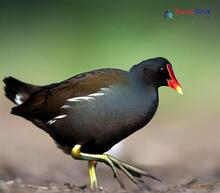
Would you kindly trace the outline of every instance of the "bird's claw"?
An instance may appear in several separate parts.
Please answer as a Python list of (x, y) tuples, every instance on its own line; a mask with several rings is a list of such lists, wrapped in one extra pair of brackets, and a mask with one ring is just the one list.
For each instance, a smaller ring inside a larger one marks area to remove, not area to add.
[(71, 152), (72, 157), (76, 159), (88, 160), (89, 162), (90, 183), (92, 189), (94, 188), (98, 189), (98, 181), (96, 177), (95, 170), (95, 166), (97, 161), (106, 163), (112, 169), (114, 176), (118, 181), (122, 189), (125, 189), (125, 186), (121, 179), (120, 175), (116, 169), (117, 168), (123, 172), (132, 182), (136, 184), (143, 183), (143, 182), (140, 178), (143, 176), (148, 177), (150, 178), (161, 182), (161, 180), (153, 176), (147, 172), (125, 163), (110, 155), (106, 154), (90, 154), (84, 153), (80, 151), (81, 145), (75, 145)]
[[(110, 160), (114, 167), (116, 167), (124, 173), (132, 182), (136, 184), (141, 183), (143, 183), (143, 181), (139, 179), (142, 177), (143, 176), (148, 177), (150, 178), (158, 181), (161, 182), (161, 180), (152, 175), (145, 171), (137, 168), (128, 164), (125, 163), (110, 155), (106, 154), (103, 154)], [(114, 170), (114, 175), (118, 180), (119, 181), (121, 181), (121, 179), (118, 179), (117, 174), (116, 176)], [(107, 164), (109, 165), (108, 162)], [(136, 179), (137, 177), (138, 179)], [(118, 182), (120, 183), (122, 182)], [(111, 166), (112, 168), (112, 165)]]

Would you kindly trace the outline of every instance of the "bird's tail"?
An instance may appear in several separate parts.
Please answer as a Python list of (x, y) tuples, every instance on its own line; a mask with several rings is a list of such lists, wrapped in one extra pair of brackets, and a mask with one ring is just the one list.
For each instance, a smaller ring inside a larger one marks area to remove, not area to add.
[(13, 102), (17, 105), (21, 105), (22, 104), (26, 101), (27, 101), (30, 96), (35, 92), (41, 88), (40, 86), (37, 86), (25, 83), (18, 80), (12, 77), (7, 77), (3, 79), (3, 81), (5, 84), (4, 91), (5, 89), (5, 95)]

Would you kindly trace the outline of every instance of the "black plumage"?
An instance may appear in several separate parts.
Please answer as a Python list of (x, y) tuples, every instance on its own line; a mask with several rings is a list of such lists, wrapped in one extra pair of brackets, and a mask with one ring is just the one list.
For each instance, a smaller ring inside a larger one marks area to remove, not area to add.
[[(11, 77), (4, 78), (6, 96), (18, 105), (12, 109), (12, 114), (20, 116), (30, 121), (48, 133), (55, 141), (61, 149), (70, 154), (73, 147), (78, 144), (81, 145), (81, 151), (86, 153), (95, 154), (101, 154), (107, 151), (114, 145), (147, 124), (153, 118), (158, 106), (158, 88), (161, 86), (169, 86), (177, 90), (180, 86), (177, 80), (171, 74), (172, 68), (167, 66), (170, 62), (164, 58), (159, 57), (144, 61), (134, 66), (128, 71), (116, 69), (100, 69), (80, 74), (62, 82), (43, 86), (37, 86), (24, 83)], [(176, 81), (176, 87), (170, 86), (168, 80)]]

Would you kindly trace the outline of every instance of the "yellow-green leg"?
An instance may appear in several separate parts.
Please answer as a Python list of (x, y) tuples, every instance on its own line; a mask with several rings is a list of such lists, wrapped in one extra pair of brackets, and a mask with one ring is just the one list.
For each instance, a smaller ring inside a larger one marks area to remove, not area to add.
[[(122, 188), (124, 189), (125, 187), (122, 181), (121, 180), (121, 179), (113, 163), (108, 157), (107, 155), (103, 154), (90, 154), (81, 152), (81, 145), (75, 145), (72, 150), (71, 152), (71, 156), (75, 159), (84, 160), (92, 161), (96, 161), (103, 162), (109, 165), (111, 168), (121, 187)], [(91, 182), (90, 184), (92, 184)], [(92, 186), (91, 188), (93, 188)]]
[(135, 178), (141, 178), (141, 176), (145, 176), (160, 181), (159, 179), (142, 170), (125, 163), (107, 154), (90, 154), (81, 152), (81, 145), (75, 145), (71, 151), (71, 155), (74, 159), (85, 160), (89, 161), (89, 166), (90, 184), (92, 189), (97, 188), (98, 188), (98, 182), (95, 171), (95, 162), (93, 161), (103, 162), (107, 164), (112, 170), (121, 187), (122, 188), (124, 189), (125, 187), (116, 169), (117, 168), (124, 172), (133, 183), (138, 184), (139, 181)]
[(91, 189), (98, 189), (99, 187), (99, 186), (96, 174), (96, 166), (97, 162), (95, 161), (88, 161), (89, 169), (90, 184)]

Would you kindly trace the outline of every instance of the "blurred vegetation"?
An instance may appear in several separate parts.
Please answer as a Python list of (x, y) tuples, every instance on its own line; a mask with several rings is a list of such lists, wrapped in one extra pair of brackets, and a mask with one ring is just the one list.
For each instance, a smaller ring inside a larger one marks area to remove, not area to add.
[[(159, 56), (167, 57), (173, 65), (177, 76), (183, 86), (184, 96), (179, 96), (167, 88), (160, 89), (161, 115), (166, 115), (169, 108), (169, 114), (174, 115), (178, 113), (184, 115), (190, 112), (195, 114), (220, 113), (219, 102), (220, 90), (218, 85), (220, 81), (219, 71), (220, 35), (220, 9), (216, 1), (165, 1), (161, 0), (153, 1), (140, 0), (136, 1), (126, 0), (95, 0), (69, 1), (61, 0), (15, 1), (5, 0), (0, 2), (0, 77), (14, 76), (24, 81), (36, 84), (46, 84), (63, 80), (82, 72), (100, 68), (110, 67), (128, 70), (132, 65), (149, 58)], [(177, 8), (184, 9), (198, 8), (209, 9), (212, 13), (208, 16), (197, 16), (189, 18), (180, 17), (174, 15), (174, 19), (164, 19), (162, 14), (167, 8), (173, 11)]]

